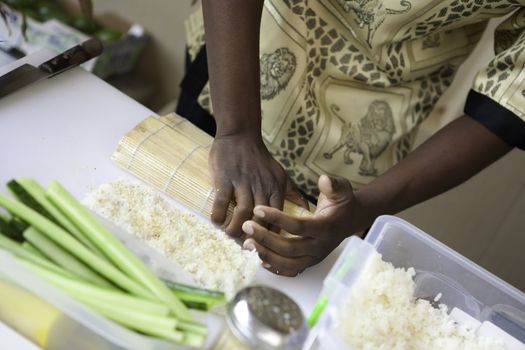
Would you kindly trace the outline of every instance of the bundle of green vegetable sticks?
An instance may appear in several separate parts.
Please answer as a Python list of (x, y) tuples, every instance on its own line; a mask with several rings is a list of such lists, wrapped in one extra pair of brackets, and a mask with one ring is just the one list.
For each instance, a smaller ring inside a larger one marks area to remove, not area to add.
[(33, 179), (21, 178), (10, 182), (6, 185), (16, 199), (12, 199), (0, 192), (0, 206), (7, 210), (11, 217), (0, 215), (0, 248), (8, 251), (33, 272), (70, 296), (100, 314), (132, 330), (151, 336), (200, 348), (208, 335), (206, 326), (194, 321), (188, 309), (192, 308), (206, 311), (215, 306), (225, 302), (224, 294), (160, 280), (143, 262), (130, 251), (66, 190), (57, 182), (52, 182), (46, 189)]

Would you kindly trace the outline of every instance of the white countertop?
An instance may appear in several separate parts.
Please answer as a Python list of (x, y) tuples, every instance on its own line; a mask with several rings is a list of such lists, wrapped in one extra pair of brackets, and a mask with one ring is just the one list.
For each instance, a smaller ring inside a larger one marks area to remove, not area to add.
[[(131, 176), (112, 163), (110, 157), (120, 138), (142, 120), (155, 113), (126, 96), (103, 81), (79, 68), (77, 68), (48, 80), (41, 81), (0, 100), (0, 184), (6, 184), (10, 179), (22, 176), (32, 177), (44, 184), (56, 178), (80, 200), (89, 191), (104, 183), (118, 178)], [(301, 275), (295, 278), (276, 276), (262, 269), (258, 275), (257, 282), (267, 284), (282, 290), (294, 298), (300, 305), (305, 313), (309, 313), (322, 286), (323, 279), (341, 251), (340, 247), (320, 264), (307, 270)]]
[(39, 350), (39, 348), (29, 341), (19, 335), (13, 330), (0, 322), (0, 337), (2, 344), (2, 349), (25, 350)]

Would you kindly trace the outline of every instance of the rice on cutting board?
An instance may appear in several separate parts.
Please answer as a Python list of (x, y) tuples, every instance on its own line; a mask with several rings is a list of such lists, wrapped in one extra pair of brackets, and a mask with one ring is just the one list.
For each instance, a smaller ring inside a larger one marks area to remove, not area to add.
[(256, 252), (242, 249), (236, 242), (211, 224), (196, 216), (179, 210), (174, 207), (154, 189), (137, 182), (129, 180), (117, 180), (103, 185), (88, 194), (84, 201), (86, 206), (128, 232), (137, 236), (168, 258), (178, 263), (189, 273), (200, 287), (223, 291), (229, 299), (240, 289), (253, 281), (260, 266), (260, 261)]
[(505, 350), (503, 343), (498, 339), (476, 335), (476, 330), (456, 323), (447, 313), (447, 307), (442, 304), (438, 308), (434, 308), (429, 301), (415, 298), (414, 294), (416, 286), (413, 280), (415, 273), (413, 268), (406, 269), (396, 268), (391, 264), (383, 261), (379, 253), (374, 252), (362, 273), (353, 286), (345, 302), (340, 316), (335, 327), (337, 333), (352, 349), (385, 350)]

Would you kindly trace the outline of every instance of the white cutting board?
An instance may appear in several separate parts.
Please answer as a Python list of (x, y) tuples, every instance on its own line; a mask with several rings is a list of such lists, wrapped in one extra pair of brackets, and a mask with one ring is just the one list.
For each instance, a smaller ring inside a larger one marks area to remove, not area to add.
[[(102, 184), (120, 177), (132, 177), (111, 162), (110, 157), (120, 138), (144, 118), (155, 113), (126, 96), (103, 81), (79, 68), (77, 68), (51, 79), (39, 82), (27, 88), (0, 100), (0, 184), (4, 184), (14, 177), (29, 176), (45, 184), (54, 179), (58, 180), (78, 198), (82, 198), (86, 193)], [(273, 275), (262, 269), (258, 276), (258, 281), (281, 289), (295, 298), (306, 313), (310, 311), (322, 286), (322, 281), (340, 252), (340, 248), (320, 264), (308, 270), (297, 278), (289, 278)]]

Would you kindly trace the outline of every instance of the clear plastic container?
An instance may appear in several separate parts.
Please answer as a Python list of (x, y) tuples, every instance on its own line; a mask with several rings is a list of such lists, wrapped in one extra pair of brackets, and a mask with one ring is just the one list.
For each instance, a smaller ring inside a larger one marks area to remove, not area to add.
[[(34, 274), (19, 262), (9, 253), (0, 249), (0, 320), (42, 348), (53, 350), (169, 350), (194, 349), (136, 333), (121, 326), (99, 315), (73, 299)], [(103, 219), (99, 218), (124, 244), (145, 262), (159, 277), (181, 283), (193, 284), (191, 278), (179, 265), (175, 264), (145, 245), (137, 238), (125, 232)], [(208, 325), (209, 333), (205, 349), (211, 347), (225, 327), (225, 322), (220, 310), (206, 313), (198, 312), (192, 313), (196, 319)]]
[(432, 299), (441, 293), (440, 303), (447, 305), (449, 311), (457, 308), (481, 323), (487, 320), (520, 342), (525, 343), (525, 294), (513, 287), (412, 225), (398, 218), (390, 216), (381, 216), (375, 222), (365, 240), (354, 237), (349, 239), (343, 252), (325, 280), (318, 304), (324, 308), (315, 326), (312, 330), (305, 349), (352, 349), (341, 341), (333, 327), (341, 310), (341, 306), (361, 272), (373, 250), (380, 253), (384, 261), (390, 262), (396, 267), (408, 268), (412, 267), (417, 271), (414, 279), (416, 286), (415, 296), (419, 298)]

